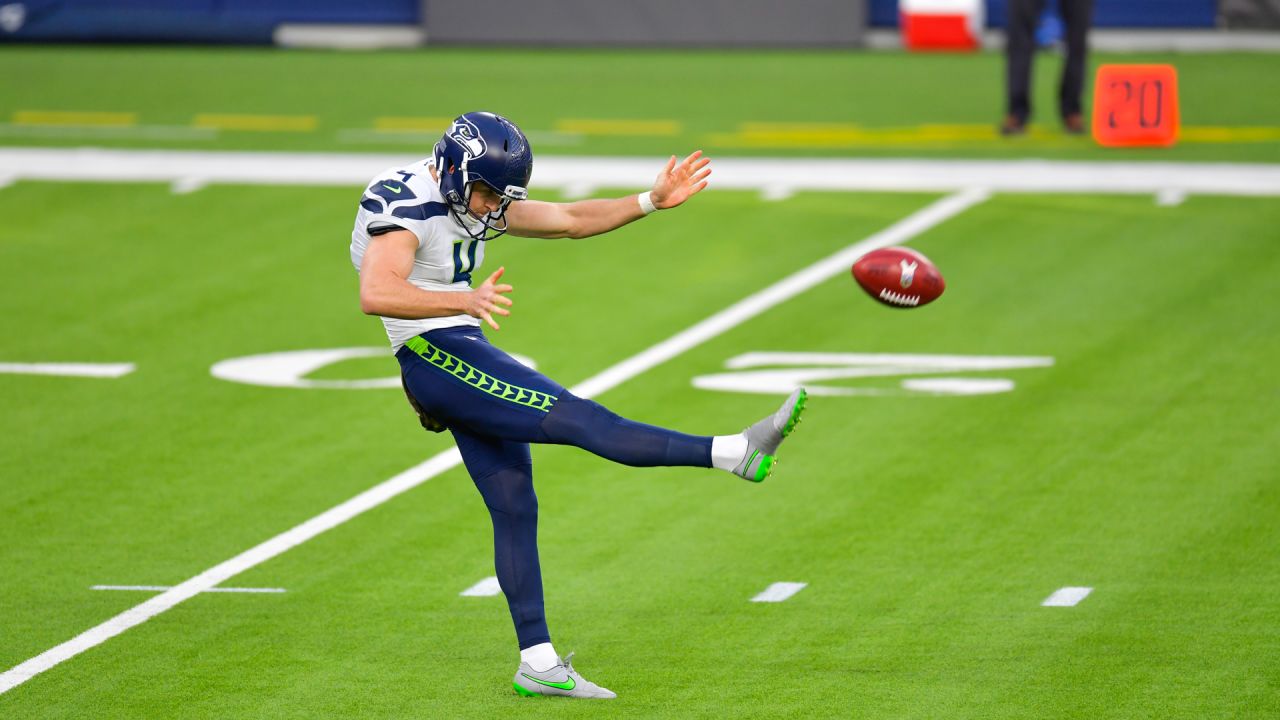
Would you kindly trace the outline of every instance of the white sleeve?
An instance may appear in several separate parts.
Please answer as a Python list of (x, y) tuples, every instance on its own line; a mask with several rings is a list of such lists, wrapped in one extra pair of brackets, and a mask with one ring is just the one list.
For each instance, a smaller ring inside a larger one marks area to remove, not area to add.
[(383, 173), (366, 188), (360, 203), (361, 208), (367, 213), (364, 229), (371, 236), (388, 227), (404, 228), (414, 233), (418, 240), (419, 249), (425, 246), (430, 235), (428, 221), (435, 217), (449, 215), (448, 205), (443, 202), (436, 188), (424, 185), (421, 179), (409, 180), (415, 177), (413, 173), (397, 170), (390, 170)]
[(422, 248), (426, 241), (424, 223), (418, 222), (411, 218), (400, 217), (394, 214), (381, 199), (366, 192), (361, 202), (361, 207), (365, 210), (363, 222), (365, 231), (370, 237), (385, 233), (388, 228), (397, 228), (407, 230), (413, 233), (417, 239), (417, 248)]

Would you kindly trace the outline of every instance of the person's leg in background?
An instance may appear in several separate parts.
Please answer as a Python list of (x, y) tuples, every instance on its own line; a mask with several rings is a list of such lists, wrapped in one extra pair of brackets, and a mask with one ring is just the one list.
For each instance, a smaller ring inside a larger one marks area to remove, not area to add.
[(1009, 0), (1006, 9), (1006, 116), (1000, 128), (1002, 135), (1022, 135), (1031, 113), (1031, 75), (1034, 55), (1036, 50), (1035, 29), (1043, 7), (1044, 0)]
[(1059, 111), (1066, 131), (1075, 134), (1083, 133), (1085, 128), (1083, 117), (1082, 97), (1085, 78), (1087, 54), (1087, 37), (1092, 18), (1093, 0), (1058, 0), (1065, 28), (1066, 55), (1059, 92)]

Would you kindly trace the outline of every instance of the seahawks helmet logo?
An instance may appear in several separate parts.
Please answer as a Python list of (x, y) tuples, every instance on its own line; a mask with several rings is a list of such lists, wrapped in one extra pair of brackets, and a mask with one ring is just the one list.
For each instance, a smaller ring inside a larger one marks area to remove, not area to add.
[(487, 152), (487, 146), (478, 129), (475, 125), (465, 118), (460, 117), (454, 121), (447, 135), (452, 140), (462, 146), (473, 159), (481, 157)]

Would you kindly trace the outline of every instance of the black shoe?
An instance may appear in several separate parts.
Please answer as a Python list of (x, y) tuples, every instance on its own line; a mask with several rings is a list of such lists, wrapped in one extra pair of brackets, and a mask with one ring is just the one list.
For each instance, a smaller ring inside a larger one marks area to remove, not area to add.
[(1081, 135), (1085, 134), (1086, 130), (1082, 114), (1078, 113), (1072, 113), (1063, 117), (1063, 124), (1064, 130), (1067, 134), (1076, 135)]
[(1024, 135), (1027, 130), (1025, 120), (1013, 115), (1007, 115), (999, 127), (999, 131), (1002, 136), (1008, 137)]

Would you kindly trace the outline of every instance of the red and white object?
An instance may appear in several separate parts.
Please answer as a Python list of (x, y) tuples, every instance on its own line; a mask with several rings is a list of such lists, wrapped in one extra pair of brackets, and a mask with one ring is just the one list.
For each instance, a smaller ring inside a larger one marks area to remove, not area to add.
[(858, 259), (851, 268), (851, 273), (857, 282), (869, 295), (883, 304), (898, 308), (912, 308), (926, 305), (939, 297), (945, 289), (945, 283), (939, 271), (927, 257), (917, 251), (903, 247), (888, 247), (870, 252)]
[(910, 50), (975, 50), (980, 47), (982, 30), (985, 22), (985, 9), (983, 0), (899, 0), (900, 24), (904, 46)]

